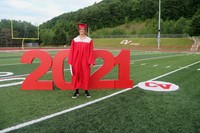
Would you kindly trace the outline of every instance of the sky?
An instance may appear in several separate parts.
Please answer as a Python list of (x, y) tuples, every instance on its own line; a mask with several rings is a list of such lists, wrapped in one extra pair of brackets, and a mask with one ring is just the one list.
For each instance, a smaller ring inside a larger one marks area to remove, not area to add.
[(0, 0), (0, 19), (8, 19), (25, 21), (30, 22), (35, 25), (38, 25), (64, 13), (70, 12), (72, 11), (76, 11), (85, 7), (87, 7), (94, 4), (95, 2), (97, 3), (103, 0)]

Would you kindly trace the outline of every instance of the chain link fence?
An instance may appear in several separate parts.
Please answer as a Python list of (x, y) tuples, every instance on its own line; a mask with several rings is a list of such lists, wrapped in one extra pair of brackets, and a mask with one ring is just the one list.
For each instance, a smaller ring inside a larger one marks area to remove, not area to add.
[[(156, 34), (135, 34), (131, 35), (91, 35), (92, 38), (156, 38), (159, 36)], [(161, 38), (185, 38), (189, 37), (189, 34), (161, 34)]]

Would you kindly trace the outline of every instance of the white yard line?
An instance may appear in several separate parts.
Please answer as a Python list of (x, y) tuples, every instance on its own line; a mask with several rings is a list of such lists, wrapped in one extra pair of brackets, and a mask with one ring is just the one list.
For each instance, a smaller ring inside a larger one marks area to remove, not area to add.
[(3, 60), (7, 60), (5, 61), (10, 60), (17, 60), (15, 59), (20, 60), (20, 58), (11, 58), (9, 59), (0, 59)]
[[(145, 60), (152, 59), (156, 59), (169, 57), (180, 56), (187, 55), (185, 53), (183, 54), (179, 54), (167, 56), (154, 57), (145, 59), (140, 59), (139, 61)], [(18, 65), (26, 65), (22, 63), (13, 63), (11, 64), (6, 64), (0, 65), (1, 66), (5, 66)], [(36, 63), (40, 63), (40, 61), (35, 61), (37, 62), (33, 62)], [(133, 61), (137, 61), (139, 60), (131, 60)], [(145, 53), (145, 55), (146, 55), (146, 54)], [(19, 58), (19, 60), (20, 60), (20, 59)]]
[[(27, 64), (19, 63), (13, 63), (11, 64), (6, 64), (0, 65), (1, 66), (6, 66), (19, 65), (25, 65)], [(40, 63), (40, 61), (36, 61), (38, 62), (33, 62), (36, 63)]]
[(15, 80), (19, 80), (21, 81), (10, 83), (4, 84), (0, 84), (0, 88), (4, 87), (8, 87), (22, 84), (25, 79), (26, 78), (11, 78), (9, 79), (4, 79), (0, 80), (0, 82), (9, 81)]
[[(179, 55), (181, 54), (177, 55), (167, 56), (156, 57), (144, 59), (132, 60), (131, 59), (130, 64), (135, 64), (132, 62), (139, 61), (149, 60), (158, 59), (171, 57), (180, 56), (186, 55), (184, 54)], [(24, 74), (22, 75), (15, 75), (7, 77), (4, 78), (7, 78), (20, 77), (26, 76), (30, 74)], [(98, 67), (102, 65), (96, 65), (93, 67)], [(26, 64), (19, 63), (17, 64), (24, 65)], [(9, 65), (17, 65), (15, 64), (6, 64)], [(146, 63), (142, 63), (144, 64), (140, 64), (142, 65), (146, 65)], [(49, 71), (46, 73), (50, 73), (53, 71)], [(64, 69), (65, 71), (70, 69)], [(33, 62), (36, 63), (40, 63), (38, 62)], [(5, 65), (0, 65), (0, 66), (4, 66)]]
[(131, 60), (131, 62), (134, 61), (142, 61), (154, 59), (160, 59), (165, 58), (179, 56), (183, 56), (187, 54), (176, 54), (178, 55), (173, 55), (165, 56), (155, 57), (142, 59), (136, 60)]
[[(95, 100), (88, 102), (87, 103), (76, 106), (62, 111), (49, 115), (42, 117), (41, 118), (30, 121), (14, 126), (6, 128), (7, 129), (0, 130), (0, 133), (3, 133), (15, 130), (28, 126), (35, 124), (39, 122), (44, 121), (49, 119), (66, 113), (82, 108), (93, 104), (109, 98), (117, 95), (130, 90), (134, 88), (138, 86), (139, 85), (135, 85), (134, 87), (133, 85), (133, 88), (129, 88), (125, 89), (122, 90), (101, 98), (99, 98)], [(151, 79), (149, 81), (157, 80), (158, 79), (169, 75), (184, 69), (186, 68), (197, 64), (200, 63), (200, 61), (198, 61), (194, 63), (188, 65), (175, 70), (159, 76)]]
[(200, 63), (200, 61), (198, 61), (194, 63), (188, 65), (175, 70), (162, 75), (157, 77), (150, 80), (148, 81), (152, 81), (166, 76), (176, 72), (184, 69), (190, 67), (199, 63)]

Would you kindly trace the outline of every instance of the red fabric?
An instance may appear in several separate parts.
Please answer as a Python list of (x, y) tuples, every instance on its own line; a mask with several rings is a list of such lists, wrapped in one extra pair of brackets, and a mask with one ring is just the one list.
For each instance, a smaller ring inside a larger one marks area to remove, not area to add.
[(87, 25), (85, 24), (78, 24), (78, 28), (81, 29), (86, 29), (87, 27)]
[(94, 58), (93, 41), (88, 37), (84, 38), (86, 39), (81, 40), (79, 36), (75, 38), (74, 38), (71, 43), (70, 52), (68, 60), (68, 64), (71, 64), (72, 66), (73, 75), (72, 77), (73, 89), (81, 89), (88, 90), (89, 88), (90, 67), (91, 64), (94, 64)]

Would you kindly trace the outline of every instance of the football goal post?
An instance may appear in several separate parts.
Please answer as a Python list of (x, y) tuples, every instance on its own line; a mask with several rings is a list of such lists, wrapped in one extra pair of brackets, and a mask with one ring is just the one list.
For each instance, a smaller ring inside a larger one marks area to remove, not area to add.
[(32, 38), (26, 37), (14, 37), (14, 29), (13, 22), (11, 19), (11, 33), (12, 39), (17, 40), (22, 40), (21, 45), (22, 51), (24, 48), (24, 41), (27, 40), (39, 40), (39, 26), (37, 26), (37, 37), (32, 37), (34, 38), (30, 37)]

